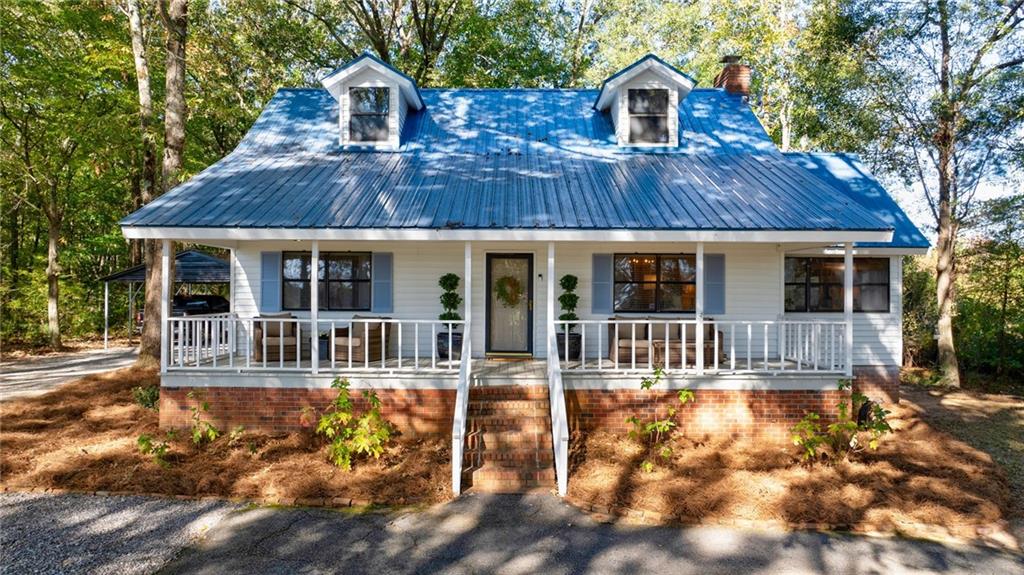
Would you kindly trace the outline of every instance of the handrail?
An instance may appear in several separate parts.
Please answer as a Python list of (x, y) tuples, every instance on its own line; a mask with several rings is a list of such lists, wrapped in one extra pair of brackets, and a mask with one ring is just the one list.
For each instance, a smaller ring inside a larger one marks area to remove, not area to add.
[[(172, 371), (269, 371), (313, 374), (312, 337), (326, 338), (326, 345), (321, 345), (316, 360), (319, 373), (343, 373), (349, 371), (368, 371), (389, 373), (412, 372), (455, 374), (459, 369), (458, 350), (453, 349), (454, 332), (467, 324), (464, 320), (444, 321), (433, 319), (359, 318), (320, 318), (316, 321), (300, 317), (239, 317), (233, 313), (169, 317), (164, 327), (170, 335), (167, 370)], [(447, 352), (439, 334), (447, 334)], [(268, 344), (267, 331), (273, 331), (272, 342)], [(342, 328), (347, 328), (351, 336), (345, 338)], [(276, 337), (277, 332), (284, 332), (287, 337)]]
[(555, 326), (564, 333), (576, 333), (577, 339), (570, 350), (570, 336), (563, 341), (566, 363), (561, 369), (572, 373), (595, 372), (630, 373), (648, 372), (658, 367), (669, 373), (694, 374), (763, 374), (772, 375), (801, 372), (823, 374), (842, 373), (849, 361), (843, 350), (845, 339), (842, 322), (824, 319), (719, 319), (705, 317), (702, 321), (690, 318), (629, 317), (601, 319), (555, 320)]
[(454, 412), (452, 435), (451, 465), (452, 469), (452, 492), (457, 497), (461, 491), (462, 466), (467, 418), (469, 394), (469, 385), (471, 370), (471, 339), (468, 327), (464, 332), (462, 343), (459, 374)]
[(568, 454), (569, 442), (568, 421), (561, 370), (558, 353), (554, 321), (549, 322), (547, 353), (550, 410), (551, 414), (552, 437), (559, 496), (564, 497), (567, 492)]

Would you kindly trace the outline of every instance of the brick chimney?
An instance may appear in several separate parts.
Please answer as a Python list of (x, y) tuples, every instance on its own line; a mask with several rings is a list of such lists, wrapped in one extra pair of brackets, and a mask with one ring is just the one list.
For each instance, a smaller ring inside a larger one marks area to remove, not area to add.
[(728, 92), (748, 96), (750, 91), (751, 67), (741, 63), (739, 55), (728, 55), (723, 57), (719, 62), (724, 65), (722, 70), (716, 77), (714, 81), (714, 87), (723, 88)]

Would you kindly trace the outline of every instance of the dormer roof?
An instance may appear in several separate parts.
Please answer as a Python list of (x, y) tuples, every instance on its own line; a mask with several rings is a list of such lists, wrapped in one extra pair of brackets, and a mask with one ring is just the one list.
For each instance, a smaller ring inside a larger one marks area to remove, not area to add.
[(362, 55), (340, 66), (325, 76), (320, 82), (333, 97), (339, 101), (341, 88), (345, 80), (368, 68), (372, 69), (394, 80), (398, 85), (407, 102), (416, 110), (422, 110), (425, 106), (424, 102), (414, 79), (370, 53), (364, 51)]
[(676, 86), (679, 102), (683, 101), (696, 84), (695, 79), (653, 54), (647, 55), (605, 79), (600, 88), (594, 109), (605, 110), (611, 106), (614, 96), (620, 87), (644, 72), (651, 71), (657, 74), (670, 83)]

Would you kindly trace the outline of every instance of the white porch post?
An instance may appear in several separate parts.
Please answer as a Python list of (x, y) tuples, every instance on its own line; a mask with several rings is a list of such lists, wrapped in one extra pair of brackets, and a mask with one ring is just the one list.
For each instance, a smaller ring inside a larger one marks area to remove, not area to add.
[(235, 296), (236, 292), (235, 288), (236, 274), (235, 266), (236, 262), (236, 253), (235, 249), (229, 249), (229, 312), (234, 313), (236, 310)]
[[(319, 341), (318, 318), (319, 301), (318, 286), (319, 256), (319, 244), (318, 240), (313, 240), (311, 248), (311, 271), (310, 314), (311, 324), (310, 333), (311, 339), (310, 344), (311, 366), (311, 370), (314, 375), (318, 374), (319, 368)], [(301, 328), (298, 332), (301, 340)]]
[(844, 262), (844, 311), (845, 333), (844, 339), (846, 364), (845, 375), (851, 378), (853, 374), (853, 277), (854, 272), (853, 267), (853, 246), (851, 242), (845, 243)]
[(546, 352), (549, 358), (557, 356), (557, 350), (552, 348), (552, 342), (555, 341), (555, 308), (554, 304), (555, 300), (554, 296), (555, 256), (555, 247), (554, 242), (548, 242), (546, 290), (546, 315), (547, 319), (546, 340)]
[(169, 359), (169, 349), (170, 335), (169, 331), (170, 323), (170, 286), (174, 280), (170, 276), (171, 240), (163, 239), (162, 243), (161, 266), (161, 315), (160, 319), (161, 323), (161, 340), (160, 367), (161, 373), (166, 373)]
[(104, 282), (104, 350), (108, 349), (108, 338), (109, 316), (109, 282)]
[(696, 369), (698, 375), (703, 375), (704, 371), (704, 271), (704, 242), (698, 242), (696, 256), (696, 291), (695, 314), (697, 323), (696, 328), (696, 340), (695, 344), (696, 360)]
[[(472, 304), (472, 243), (467, 241), (464, 245), (464, 303), (465, 315), (464, 319), (465, 323), (463, 338), (468, 339), (472, 337), (471, 330)], [(462, 361), (467, 361), (471, 358), (462, 358)]]

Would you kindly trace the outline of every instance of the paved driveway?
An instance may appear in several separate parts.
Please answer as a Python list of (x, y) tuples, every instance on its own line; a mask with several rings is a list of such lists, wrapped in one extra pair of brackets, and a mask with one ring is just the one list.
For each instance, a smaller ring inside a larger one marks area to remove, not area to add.
[(137, 358), (137, 347), (117, 347), (106, 350), (99, 349), (55, 354), (13, 361), (0, 362), (0, 400), (39, 395), (51, 390), (61, 384), (88, 375), (130, 366)]
[[(945, 546), (929, 542), (806, 533), (760, 532), (718, 528), (636, 527), (599, 524), (550, 495), (466, 495), (453, 503), (421, 512), (358, 515), (337, 511), (312, 509), (240, 508), (222, 504), (149, 500), (136, 497), (109, 497), (0, 495), (0, 523), (3, 527), (4, 570), (11, 572), (99, 572), (140, 573), (177, 554), (159, 573), (219, 574), (364, 573), (650, 573), (973, 573), (1024, 574), (1024, 557), (989, 549)], [(12, 524), (17, 526), (18, 538), (7, 537)]]

